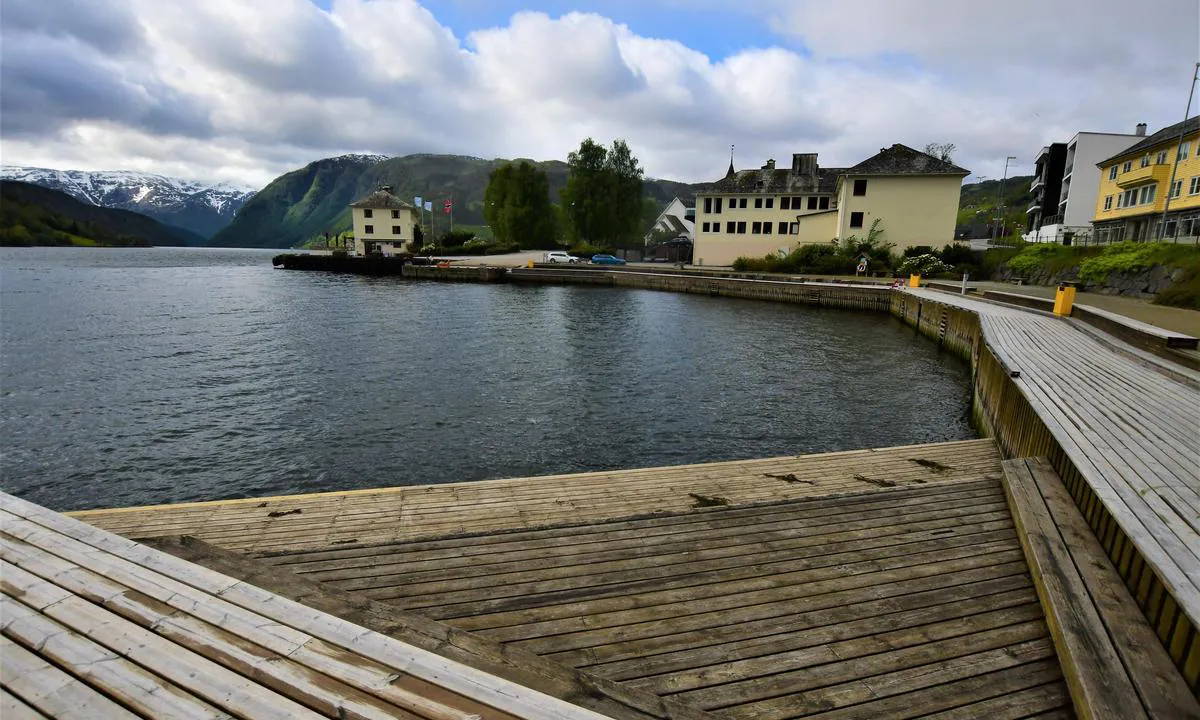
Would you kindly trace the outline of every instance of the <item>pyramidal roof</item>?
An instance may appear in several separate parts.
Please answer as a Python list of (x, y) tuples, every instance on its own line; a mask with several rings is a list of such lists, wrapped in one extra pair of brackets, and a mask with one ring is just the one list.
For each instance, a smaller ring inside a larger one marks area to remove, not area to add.
[(391, 187), (383, 186), (360, 199), (351, 203), (350, 208), (391, 209), (409, 209), (416, 210), (415, 206), (405, 202), (391, 193)]
[(969, 171), (951, 163), (898, 143), (888, 148), (881, 149), (879, 153), (844, 171), (844, 175), (899, 175), (903, 174), (924, 175), (970, 175)]

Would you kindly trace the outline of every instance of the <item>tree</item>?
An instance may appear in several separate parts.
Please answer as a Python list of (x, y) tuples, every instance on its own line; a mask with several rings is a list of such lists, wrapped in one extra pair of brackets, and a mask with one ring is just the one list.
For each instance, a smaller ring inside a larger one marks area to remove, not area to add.
[(608, 150), (588, 137), (568, 158), (568, 180), (559, 196), (568, 225), (568, 236), (571, 241), (601, 246), (609, 245), (635, 247), (641, 245), (643, 203), (642, 198), (643, 170), (625, 142), (617, 139)]
[(929, 143), (924, 147), (924, 152), (946, 162), (953, 162), (952, 155), (956, 148), (955, 144), (951, 143)]
[(523, 249), (547, 249), (556, 247), (555, 215), (549, 197), (549, 183), (545, 172), (525, 160), (518, 164), (508, 163), (492, 171), (485, 193), (484, 215), (497, 242), (507, 244), (517, 244)]

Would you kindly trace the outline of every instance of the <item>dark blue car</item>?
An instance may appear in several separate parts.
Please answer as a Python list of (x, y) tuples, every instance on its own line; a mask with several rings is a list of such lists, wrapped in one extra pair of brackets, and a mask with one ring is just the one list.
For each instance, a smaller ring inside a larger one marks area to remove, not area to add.
[(590, 260), (591, 264), (610, 265), (625, 265), (627, 261), (609, 254), (597, 254), (592, 256)]

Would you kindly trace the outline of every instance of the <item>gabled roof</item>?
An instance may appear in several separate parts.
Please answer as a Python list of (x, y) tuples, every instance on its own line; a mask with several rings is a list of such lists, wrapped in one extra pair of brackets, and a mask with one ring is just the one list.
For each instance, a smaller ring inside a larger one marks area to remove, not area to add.
[(1157, 146), (1177, 140), (1182, 132), (1185, 136), (1200, 130), (1200, 115), (1199, 115), (1164, 128), (1148, 136), (1135, 144), (1097, 164), (1098, 166), (1102, 166), (1120, 158), (1141, 153)]
[(353, 208), (386, 209), (400, 209), (417, 210), (414, 206), (403, 201), (389, 192), (389, 188), (380, 188), (349, 205)]
[(879, 153), (844, 171), (844, 175), (959, 175), (964, 176), (969, 175), (970, 171), (943, 160), (901, 144), (897, 143), (888, 148), (881, 149)]

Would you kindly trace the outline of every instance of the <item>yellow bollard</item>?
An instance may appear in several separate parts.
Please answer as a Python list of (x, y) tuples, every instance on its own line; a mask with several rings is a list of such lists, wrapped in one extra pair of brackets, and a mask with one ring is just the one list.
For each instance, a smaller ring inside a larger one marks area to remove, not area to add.
[(530, 259), (527, 263), (527, 267), (530, 268), (534, 268), (535, 264), (534, 260)]
[(1060, 284), (1057, 289), (1053, 311), (1055, 315), (1063, 316), (1067, 316), (1071, 315), (1073, 303), (1075, 299), (1076, 292), (1076, 288), (1072, 286), (1064, 284)]
[(921, 276), (918, 274), (911, 274), (909, 280), (908, 286), (911, 288), (919, 288), (920, 286)]

